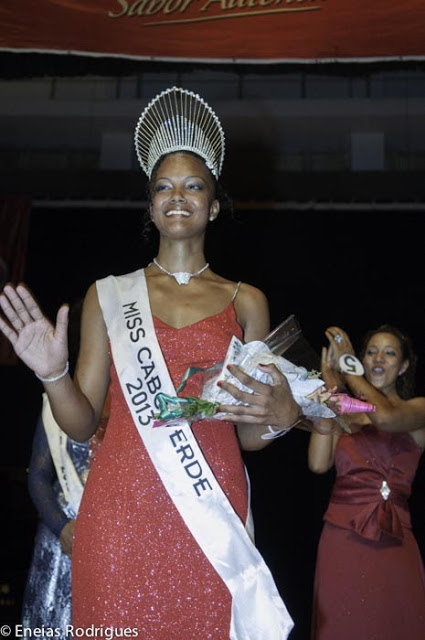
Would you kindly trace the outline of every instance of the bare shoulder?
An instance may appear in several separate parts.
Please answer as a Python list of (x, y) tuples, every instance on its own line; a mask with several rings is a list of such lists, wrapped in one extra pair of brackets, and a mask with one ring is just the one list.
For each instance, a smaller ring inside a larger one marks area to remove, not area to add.
[(425, 449), (425, 398), (421, 397), (417, 397), (407, 401), (411, 407), (414, 407), (415, 412), (419, 412), (419, 415), (422, 415), (422, 420), (418, 419), (421, 425), (418, 429), (413, 429), (409, 432), (411, 436), (418, 446), (423, 450)]
[(98, 306), (98, 297), (96, 284), (94, 281), (89, 287), (86, 293), (84, 300), (84, 305), (85, 307), (89, 307), (93, 305), (93, 304)]
[(404, 401), (404, 405), (408, 412), (409, 416), (411, 416), (414, 424), (416, 423), (418, 426), (409, 430), (410, 435), (416, 443), (421, 449), (425, 449), (425, 397), (419, 396), (420, 397), (415, 397), (408, 400)]
[(97, 415), (100, 419), (110, 379), (110, 361), (108, 335), (98, 299), (96, 285), (92, 284), (88, 289), (84, 299), (82, 315), (80, 349), (75, 374), (75, 378), (79, 387), (95, 409)]
[(96, 384), (96, 376), (98, 376), (100, 381), (106, 380), (109, 375), (109, 368), (110, 362), (109, 358), (108, 337), (106, 327), (98, 300), (96, 285), (92, 284), (88, 289), (84, 299), (82, 315), (80, 349), (77, 367), (77, 372), (80, 383), (84, 383), (89, 388)]
[(416, 406), (425, 410), (425, 397), (423, 396), (417, 396), (404, 401), (407, 404), (412, 406)]
[(247, 299), (253, 301), (254, 303), (261, 302), (265, 302), (267, 305), (267, 298), (262, 290), (248, 283), (242, 282), (240, 286), (239, 294)]
[(235, 302), (235, 308), (238, 316), (238, 320), (244, 330), (244, 336), (246, 341), (259, 340), (265, 337), (270, 330), (269, 307), (267, 298), (263, 292), (258, 288), (252, 285), (243, 282), (240, 286)]
[(402, 401), (402, 404), (409, 413), (416, 416), (418, 421), (423, 424), (421, 424), (425, 429), (425, 397), (421, 396), (416, 397)]

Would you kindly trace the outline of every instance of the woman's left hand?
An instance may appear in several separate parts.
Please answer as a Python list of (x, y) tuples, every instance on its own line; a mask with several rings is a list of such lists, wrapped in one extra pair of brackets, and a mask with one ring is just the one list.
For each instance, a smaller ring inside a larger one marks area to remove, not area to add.
[(321, 361), (321, 373), (327, 389), (342, 389), (344, 386), (344, 379), (339, 369), (338, 362), (332, 348), (332, 344), (328, 348), (324, 347), (322, 348)]
[(339, 327), (335, 326), (331, 326), (326, 329), (325, 334), (329, 341), (329, 348), (331, 352), (330, 357), (333, 357), (336, 362), (338, 362), (340, 357), (345, 354), (349, 354), (356, 355), (348, 335), (344, 330)]
[(286, 378), (274, 364), (259, 365), (263, 371), (271, 376), (272, 380), (271, 385), (256, 380), (247, 374), (240, 368), (236, 366), (231, 366), (230, 373), (254, 393), (243, 391), (229, 382), (222, 382), (220, 387), (244, 404), (232, 405), (221, 405), (219, 411), (226, 414), (220, 419), (238, 423), (264, 425), (272, 425), (278, 429), (283, 429), (293, 424), (300, 416), (300, 409), (293, 396)]

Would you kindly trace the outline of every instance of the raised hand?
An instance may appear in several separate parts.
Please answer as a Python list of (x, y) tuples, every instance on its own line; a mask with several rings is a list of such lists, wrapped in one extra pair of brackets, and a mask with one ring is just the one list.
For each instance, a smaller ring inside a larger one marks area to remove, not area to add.
[(334, 357), (337, 363), (341, 355), (348, 354), (355, 354), (354, 350), (348, 335), (345, 331), (340, 328), (335, 326), (331, 326), (326, 329), (325, 334), (329, 341)]
[(321, 361), (321, 369), (322, 377), (328, 389), (332, 388), (339, 389), (344, 388), (344, 380), (342, 375), (339, 370), (338, 361), (334, 352), (332, 343), (331, 342), (328, 348), (324, 347), (322, 348)]
[(27, 288), (21, 284), (16, 287), (7, 284), (0, 295), (0, 306), (5, 318), (0, 317), (0, 330), (11, 343), (17, 356), (38, 375), (44, 377), (50, 377), (58, 374), (64, 370), (68, 357), (68, 342), (67, 337), (69, 309), (67, 305), (62, 305), (58, 312), (55, 326), (45, 317), (36, 301)]

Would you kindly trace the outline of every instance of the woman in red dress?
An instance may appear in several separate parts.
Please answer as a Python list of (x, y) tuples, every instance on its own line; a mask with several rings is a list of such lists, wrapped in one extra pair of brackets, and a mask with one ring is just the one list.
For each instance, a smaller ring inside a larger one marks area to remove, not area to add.
[[(408, 502), (417, 467), (425, 445), (425, 397), (413, 397), (415, 358), (409, 339), (398, 329), (390, 326), (382, 326), (366, 335), (362, 355), (364, 376), (352, 357), (354, 350), (347, 334), (338, 327), (331, 327), (325, 332), (330, 344), (322, 353), (322, 373), (327, 386), (347, 386), (351, 392), (376, 406), (376, 412), (352, 416), (352, 434), (332, 435), (310, 434), (309, 467), (315, 473), (325, 473), (335, 464), (336, 475), (318, 547), (313, 599), (312, 640), (423, 640), (425, 636), (425, 574), (420, 552), (412, 532)], [(341, 373), (339, 369), (340, 358), (349, 353), (352, 373)]]
[[(152, 428), (159, 390), (170, 389), (174, 393), (189, 366), (208, 367), (222, 362), (233, 334), (246, 341), (262, 339), (269, 331), (268, 304), (263, 292), (248, 284), (232, 282), (213, 272), (205, 260), (204, 247), (206, 229), (221, 212), (216, 188), (224, 154), (224, 136), (217, 117), (198, 95), (174, 87), (157, 96), (144, 111), (136, 128), (136, 150), (142, 167), (149, 177), (149, 217), (159, 235), (159, 250), (154, 262), (134, 273), (99, 280), (90, 287), (84, 300), (80, 352), (73, 380), (67, 371), (67, 306), (60, 308), (55, 327), (51, 325), (25, 287), (6, 286), (0, 300), (7, 321), (0, 319), (0, 328), (13, 344), (16, 352), (43, 382), (57, 422), (74, 440), (86, 441), (97, 429), (108, 388), (111, 396), (110, 418), (105, 438), (93, 464), (76, 523), (72, 570), (73, 626), (87, 630), (87, 637), (103, 637), (105, 628), (116, 637), (136, 637), (142, 640), (284, 640), (293, 625), (266, 565), (253, 544), (249, 515), (248, 484), (240, 449), (257, 450), (269, 442), (261, 438), (271, 421), (266, 408), (256, 407), (257, 415), (241, 415), (243, 408), (233, 417), (245, 421), (236, 427), (229, 421), (207, 420), (174, 428)], [(292, 424), (298, 417), (298, 408), (289, 390), (281, 385), (284, 426)], [(194, 378), (185, 386), (185, 394), (196, 395), (201, 391)]]

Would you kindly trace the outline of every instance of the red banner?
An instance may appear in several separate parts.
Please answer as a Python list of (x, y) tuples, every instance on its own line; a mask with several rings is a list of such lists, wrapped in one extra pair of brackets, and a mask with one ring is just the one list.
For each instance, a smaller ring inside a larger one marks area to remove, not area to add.
[(108, 55), (146, 59), (232, 62), (364, 60), (394, 58), (421, 58), (425, 56), (425, 0), (94, 0), (0, 0), (0, 50)]

